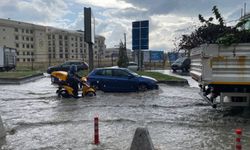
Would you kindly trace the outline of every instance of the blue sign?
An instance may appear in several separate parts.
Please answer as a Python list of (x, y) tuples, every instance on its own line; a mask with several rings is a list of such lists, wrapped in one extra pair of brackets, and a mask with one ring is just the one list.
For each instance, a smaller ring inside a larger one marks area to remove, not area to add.
[(132, 49), (135, 50), (139, 50), (148, 49), (149, 41), (149, 21), (147, 20), (145, 21), (140, 21), (132, 22)]
[(150, 60), (153, 61), (160, 61), (164, 60), (164, 52), (162, 51), (150, 51)]

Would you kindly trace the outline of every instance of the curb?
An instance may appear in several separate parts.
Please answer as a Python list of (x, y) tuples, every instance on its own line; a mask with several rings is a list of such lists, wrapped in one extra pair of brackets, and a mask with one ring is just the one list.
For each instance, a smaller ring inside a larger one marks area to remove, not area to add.
[(2, 120), (0, 115), (0, 138), (2, 138), (6, 136), (5, 128), (4, 128)]
[(178, 81), (176, 80), (163, 81), (159, 81), (156, 83), (161, 83), (174, 86), (188, 86), (189, 85), (187, 80), (183, 79), (185, 80)]
[(44, 77), (43, 73), (38, 73), (33, 75), (32, 75), (19, 78), (0, 78), (0, 85), (3, 84), (11, 84), (16, 85), (25, 83), (34, 81), (36, 80)]

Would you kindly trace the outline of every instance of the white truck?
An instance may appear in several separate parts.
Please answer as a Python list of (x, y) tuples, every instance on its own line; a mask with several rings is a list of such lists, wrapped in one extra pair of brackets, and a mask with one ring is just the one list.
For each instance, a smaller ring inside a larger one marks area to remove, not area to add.
[(8, 71), (15, 68), (16, 66), (16, 49), (4, 46), (0, 46), (0, 71)]
[(192, 49), (191, 54), (191, 64), (190, 73), (193, 79), (199, 82), (200, 90), (201, 88), (200, 94), (204, 99), (214, 107), (218, 105), (225, 106), (249, 106), (250, 96), (250, 43), (243, 43), (239, 44), (235, 44), (227, 47), (225, 46), (214, 44), (210, 44), (202, 45), (198, 48)]

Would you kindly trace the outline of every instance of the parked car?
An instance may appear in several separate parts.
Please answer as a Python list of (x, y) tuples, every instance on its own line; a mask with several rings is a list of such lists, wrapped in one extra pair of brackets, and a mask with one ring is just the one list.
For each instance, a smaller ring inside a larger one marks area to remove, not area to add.
[(175, 72), (177, 71), (175, 70), (182, 70), (182, 72), (188, 72), (190, 68), (191, 60), (189, 58), (185, 57), (182, 57), (178, 59), (171, 65), (171, 67), (174, 73)]
[(71, 60), (73, 61), (67, 61), (62, 64), (56, 66), (48, 67), (47, 72), (49, 74), (50, 74), (54, 71), (68, 71), (71, 65), (75, 65), (77, 66), (77, 70), (84, 70), (88, 69), (88, 65), (87, 63), (83, 61), (79, 61), (75, 60), (76, 61)]
[(89, 84), (97, 89), (99, 89), (103, 91), (112, 92), (123, 92), (140, 91), (144, 91), (150, 89), (158, 89), (157, 81), (153, 78), (145, 76), (141, 76), (130, 70), (126, 68), (97, 68), (99, 69), (95, 69), (87, 76), (87, 80)]
[(132, 71), (138, 71), (139, 69), (139, 67), (137, 63), (133, 62), (129, 62), (127, 68)]

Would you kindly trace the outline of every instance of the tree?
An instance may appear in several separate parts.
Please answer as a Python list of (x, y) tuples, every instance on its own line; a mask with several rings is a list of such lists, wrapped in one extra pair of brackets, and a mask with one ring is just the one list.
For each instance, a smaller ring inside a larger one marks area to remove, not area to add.
[(179, 45), (179, 49), (184, 49), (189, 51), (189, 53), (191, 49), (196, 47), (202, 44), (222, 44), (228, 46), (232, 44), (233, 43), (244, 42), (250, 42), (250, 32), (245, 30), (239, 30), (238, 28), (245, 24), (248, 21), (242, 20), (234, 27), (226, 27), (225, 22), (216, 6), (214, 6), (212, 10), (217, 23), (214, 22), (214, 18), (212, 17), (206, 20), (200, 13), (198, 16), (199, 20), (202, 24), (202, 25), (189, 35), (182, 35), (182, 39), (180, 41)]
[(126, 68), (128, 64), (129, 60), (127, 55), (126, 44), (121, 41), (119, 47), (119, 56), (117, 64), (119, 67)]

